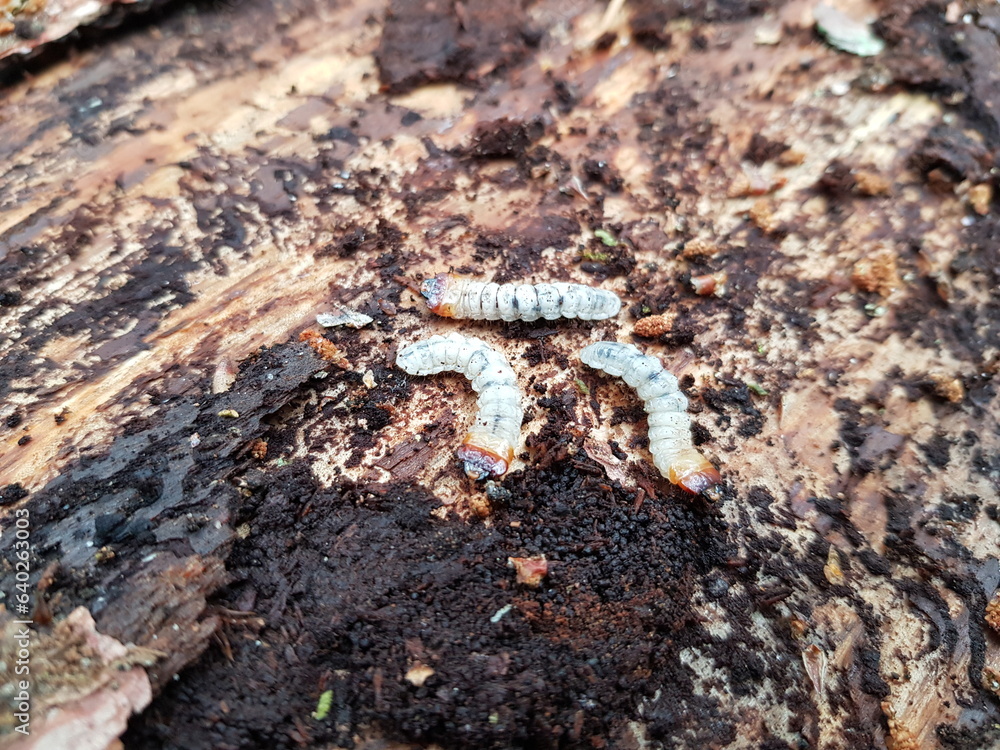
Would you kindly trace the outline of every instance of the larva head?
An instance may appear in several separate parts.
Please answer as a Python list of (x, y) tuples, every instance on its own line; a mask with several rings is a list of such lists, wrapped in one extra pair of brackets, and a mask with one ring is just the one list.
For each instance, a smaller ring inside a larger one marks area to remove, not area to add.
[(465, 436), (462, 446), (457, 451), (458, 458), (464, 461), (466, 475), (475, 480), (483, 479), (490, 476), (501, 476), (507, 471), (513, 459), (514, 451), (512, 446), (503, 440), (480, 434), (470, 433)]
[(421, 361), (420, 353), (422, 349), (417, 345), (410, 345), (397, 352), (395, 363), (399, 368), (410, 374), (416, 374), (420, 371)]
[(721, 482), (721, 477), (718, 471), (703, 455), (692, 447), (681, 452), (670, 465), (667, 477), (670, 482), (679, 486), (693, 494), (703, 493)]
[(446, 317), (453, 317), (453, 305), (446, 303), (447, 290), (450, 284), (454, 284), (456, 277), (450, 274), (442, 273), (423, 281), (420, 288), (420, 293), (426, 298), (429, 309), (435, 314)]

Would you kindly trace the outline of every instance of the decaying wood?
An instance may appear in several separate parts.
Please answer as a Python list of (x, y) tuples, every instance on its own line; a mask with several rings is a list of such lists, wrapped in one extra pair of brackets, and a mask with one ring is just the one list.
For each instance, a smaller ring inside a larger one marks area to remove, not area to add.
[[(155, 663), (161, 652), (127, 647), (110, 637), (99, 633), (89, 612), (79, 606), (47, 632), (39, 634), (29, 648), (30, 656), (19, 658), (18, 653), (24, 642), (25, 625), (8, 624), (2, 644), (4, 664), (31, 663), (33, 689), (19, 686), (23, 674), (17, 677), (12, 694), (4, 697), (13, 705), (31, 695), (35, 715), (43, 715), (54, 707), (59, 707), (44, 723), (45, 731), (36, 727), (19, 747), (44, 749), (64, 745), (66, 738), (87, 738), (96, 748), (113, 743), (124, 730), (131, 713), (140, 711), (148, 705), (152, 697), (151, 681), (141, 666)], [(5, 735), (10, 739), (15, 727), (24, 723), (15, 709), (3, 715)]]
[[(393, 740), (450, 747), (984, 747), (996, 742), (999, 642), (984, 616), (998, 584), (1000, 413), (995, 395), (1000, 346), (1000, 215), (993, 200), (1000, 132), (997, 25), (989, 8), (852, 4), (853, 12), (877, 18), (888, 51), (867, 61), (831, 49), (813, 34), (809, 3), (628, 3), (611, 19), (590, 2), (483, 3), (290, 0), (178, 12), (153, 26), (66, 57), (2, 92), (0, 200), (0, 473), (5, 559), (14, 560), (8, 528), (16, 507), (31, 511), (34, 583), (49, 565), (34, 626), (50, 640), (77, 606), (90, 610), (100, 634), (160, 656), (146, 669), (156, 697), (124, 738), (137, 747), (329, 746)], [(475, 408), (460, 379), (410, 380), (391, 365), (399, 346), (450, 330), (477, 336), (504, 350), (527, 390), (524, 450), (503, 482), (477, 486), (462, 475), (452, 453)], [(580, 365), (576, 352), (599, 338), (635, 341), (677, 373), (695, 411), (696, 443), (724, 473), (724, 498), (715, 506), (683, 497), (651, 468), (640, 406), (627, 390)], [(427, 275), (448, 270), (505, 281), (572, 281), (605, 286), (626, 303), (617, 320), (501, 324), (446, 320), (428, 314), (412, 285)], [(316, 330), (315, 315), (342, 307), (373, 317), (371, 326)], [(506, 559), (546, 558), (547, 575), (539, 587), (519, 585)], [(724, 292), (696, 296), (690, 278), (725, 272)], [(324, 691), (334, 691), (329, 719), (310, 718)], [(7, 563), (0, 582), (10, 602), (14, 571)]]
[(1, 0), (0, 5), (0, 62), (0, 73), (17, 73), (16, 63), (25, 64), (34, 55), (73, 33), (97, 23), (104, 29), (116, 27), (125, 17), (138, 14), (162, 4), (164, 0)]

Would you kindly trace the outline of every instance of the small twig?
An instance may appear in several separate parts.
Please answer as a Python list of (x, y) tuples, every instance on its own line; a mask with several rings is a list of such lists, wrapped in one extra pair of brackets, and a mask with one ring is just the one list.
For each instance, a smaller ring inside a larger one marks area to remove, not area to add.
[(394, 275), (392, 279), (406, 288), (416, 295), (420, 295), (420, 286), (406, 277), (399, 275)]

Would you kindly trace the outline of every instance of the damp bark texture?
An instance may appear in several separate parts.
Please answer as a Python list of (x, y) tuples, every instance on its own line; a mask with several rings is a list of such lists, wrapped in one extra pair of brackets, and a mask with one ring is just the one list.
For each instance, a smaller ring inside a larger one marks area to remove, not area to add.
[[(17, 617), (16, 512), (29, 512), (31, 607), (48, 666), (37, 674), (36, 723), (110, 704), (135, 712), (122, 739), (129, 748), (440, 746), (446, 748), (963, 748), (997, 744), (1000, 643), (983, 618), (999, 580), (1000, 209), (995, 199), (1000, 138), (1000, 17), (983, 3), (854, 3), (850, 8), (886, 48), (866, 59), (832, 48), (816, 33), (809, 2), (630, 2), (606, 19), (606, 4), (567, 1), (251, 0), (165, 6), (110, 29), (48, 42), (21, 3), (6, 34), (35, 35), (34, 56), (6, 54), (0, 100), (0, 546), (6, 618)], [(501, 481), (477, 485), (465, 477), (453, 451), (476, 407), (460, 375), (413, 379), (391, 365), (400, 344), (452, 332), (480, 338), (507, 355), (525, 393), (524, 446)], [(651, 465), (643, 407), (630, 389), (581, 365), (577, 352), (598, 339), (637, 343), (676, 374), (691, 410), (695, 446), (722, 472), (721, 499), (710, 504), (669, 485)], [(416, 293), (422, 280), (446, 271), (500, 283), (574, 282), (612, 290), (624, 303), (614, 319), (492, 322), (433, 317)], [(317, 328), (314, 316), (344, 308), (372, 318), (363, 328)], [(128, 703), (115, 700), (114, 668), (145, 671)], [(521, 584), (507, 559), (545, 559), (544, 578)], [(111, 644), (125, 662), (83, 660), (79, 639)], [(18, 737), (5, 717), (0, 745)], [(329, 690), (330, 711), (313, 713)]]

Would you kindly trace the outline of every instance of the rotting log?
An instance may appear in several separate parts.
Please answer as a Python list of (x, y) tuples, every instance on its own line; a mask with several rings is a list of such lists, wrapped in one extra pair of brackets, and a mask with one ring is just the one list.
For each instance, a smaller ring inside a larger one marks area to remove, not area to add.
[[(990, 9), (914, 3), (852, 8), (876, 17), (889, 49), (873, 61), (847, 56), (814, 37), (808, 3), (629, 3), (612, 19), (591, 3), (287, 2), (185, 9), (44, 66), (2, 92), (0, 203), (0, 480), (7, 603), (15, 587), (14, 513), (31, 514), (34, 620), (46, 653), (93, 628), (146, 673), (155, 698), (124, 735), (127, 747), (357, 746), (389, 740), (449, 747), (985, 747), (996, 743), (999, 642), (983, 618), (998, 583), (1000, 221), (994, 197), (1000, 129), (996, 25)], [(452, 454), (473, 407), (461, 377), (408, 378), (391, 366), (394, 349), (425, 335), (468, 331), (505, 350), (527, 390), (524, 450), (510, 475), (487, 489), (464, 478)], [(724, 498), (714, 506), (682, 495), (650, 467), (642, 411), (629, 391), (580, 365), (576, 353), (590, 341), (617, 336), (664, 358), (692, 399), (698, 444), (724, 472)], [(431, 317), (409, 287), (425, 274), (452, 269), (489, 278), (591, 282), (619, 292), (627, 307), (616, 321), (479, 324)], [(51, 659), (76, 687), (69, 705), (38, 685), (36, 708), (107, 702), (107, 672)], [(372, 326), (314, 334), (313, 316), (338, 304), (374, 317)], [(544, 555), (550, 563), (541, 587), (518, 584), (506, 560)], [(726, 274), (720, 295), (694, 295), (691, 277)], [(662, 314), (651, 339), (631, 336), (636, 320)], [(330, 714), (313, 718), (319, 696), (330, 690)]]

